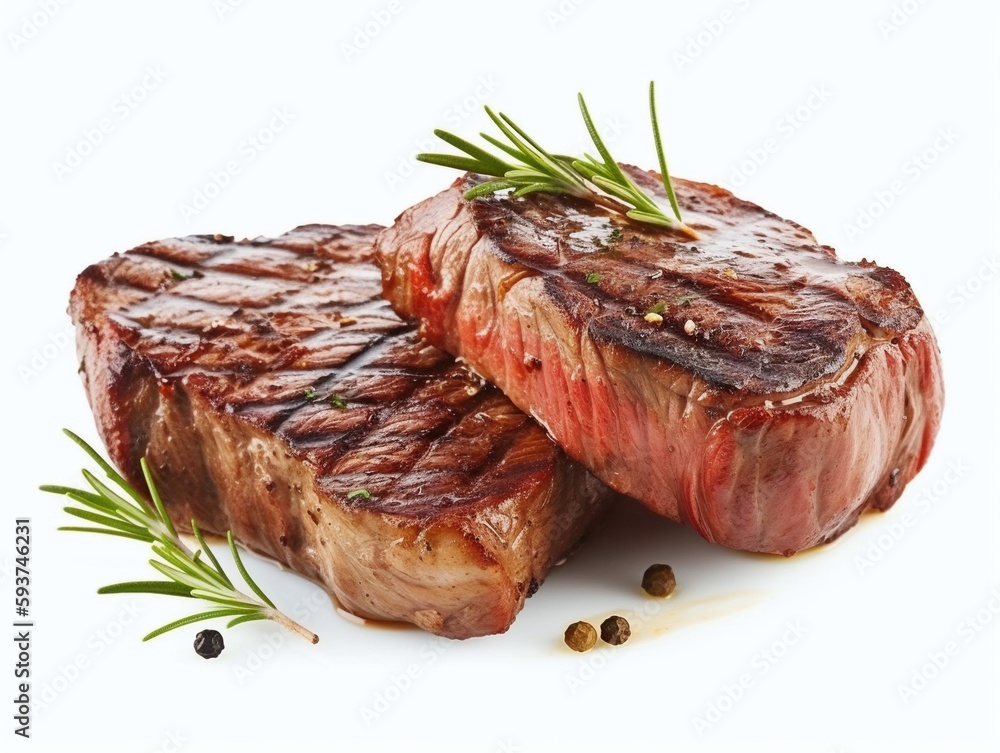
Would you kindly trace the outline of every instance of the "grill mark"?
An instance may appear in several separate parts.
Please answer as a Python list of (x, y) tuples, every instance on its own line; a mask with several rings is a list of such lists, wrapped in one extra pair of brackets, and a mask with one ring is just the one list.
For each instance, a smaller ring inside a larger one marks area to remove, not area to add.
[[(292, 260), (285, 261), (286, 271), (273, 268), (278, 260), (264, 256), (247, 255), (248, 247), (234, 244), (214, 249), (213, 253), (194, 263), (180, 263), (170, 260), (169, 254), (163, 254), (164, 248), (162, 244), (154, 248), (146, 247), (137, 251), (134, 255), (155, 259), (171, 270), (185, 275), (192, 280), (204, 280), (206, 274), (210, 272), (209, 277), (223, 285), (228, 283), (237, 286), (250, 286), (264, 287), (262, 280), (290, 283), (304, 283), (313, 278), (321, 265), (329, 265), (326, 259), (313, 260), (318, 266), (314, 269), (296, 267)], [(198, 300), (208, 300), (183, 292), (176, 293)], [(177, 280), (179, 285), (187, 280)], [(283, 248), (284, 253), (293, 253)], [(302, 259), (300, 254), (294, 261)]]
[[(678, 180), (678, 196), (691, 224), (703, 226), (703, 241), (678, 240), (677, 235), (615, 221), (607, 210), (590, 204), (541, 195), (529, 202), (493, 196), (465, 204), (479, 233), (489, 241), (488, 249), (507, 263), (542, 274), (545, 294), (563, 314), (587, 327), (593, 338), (678, 366), (718, 390), (770, 395), (791, 394), (815, 381), (841, 373), (855, 349), (915, 327), (921, 313), (904, 279), (866, 262), (842, 262), (803, 228), (716, 188)], [(660, 325), (645, 323), (642, 317), (657, 298), (669, 304)], [(697, 297), (688, 308), (669, 306), (672, 297), (690, 289)], [(663, 194), (648, 174), (632, 169), (632, 177), (655, 192)], [(622, 228), (622, 237), (610, 245), (602, 233), (614, 226)], [(588, 239), (591, 232), (603, 240), (596, 252)], [(696, 325), (693, 336), (683, 330), (688, 318)], [(597, 283), (586, 283), (589, 273), (601, 274)]]
[[(465, 409), (463, 413), (457, 415), (452, 412), (452, 418), (450, 422), (441, 424), (420, 439), (426, 439), (426, 444), (422, 452), (407, 466), (400, 467), (385, 495), (390, 498), (404, 482), (403, 479), (412, 475), (418, 468), (435, 450), (439, 449), (439, 443), (441, 439), (453, 433), (461, 424), (464, 419), (476, 412), (486, 399), (488, 390), (484, 389), (474, 396), (471, 403)], [(474, 478), (483, 466), (482, 462), (474, 468), (465, 467), (461, 469), (461, 475), (468, 478)]]
[[(365, 365), (385, 351), (390, 343), (390, 334), (385, 334), (376, 338), (365, 347), (341, 365), (337, 367), (337, 371), (320, 380), (313, 386), (317, 393), (324, 394), (332, 392), (332, 388), (342, 381), (344, 377), (363, 369)], [(285, 414), (277, 421), (268, 426), (270, 430), (297, 441), (298, 437), (294, 435), (282, 433), (282, 428), (296, 411), (292, 410)]]
[[(253, 322), (232, 320), (233, 304), (226, 305), (197, 296), (188, 295), (175, 286), (152, 296), (142, 290), (147, 296), (116, 317), (124, 326), (130, 324), (141, 329), (140, 336), (165, 347), (173, 346), (179, 350), (177, 359), (195, 359), (201, 350), (210, 349), (204, 338), (213, 330), (205, 325), (216, 319), (226, 321), (224, 332), (218, 332), (234, 340), (251, 336)], [(283, 358), (243, 347), (235, 360), (225, 360), (214, 366), (202, 363), (179, 371), (178, 375), (198, 370), (222, 373), (256, 360), (273, 372), (290, 367), (290, 363), (305, 353), (315, 352), (316, 340), (324, 340), (323, 346), (336, 347), (349, 347), (349, 343), (337, 343), (337, 335), (330, 336), (329, 332), (319, 331), (297, 343), (297, 349), (289, 349)], [(344, 330), (346, 338), (363, 336), (369, 328), (381, 333), (375, 336), (375, 342), (382, 342), (390, 334), (407, 328), (391, 312), (385, 302), (369, 299), (341, 307), (340, 318), (349, 315), (360, 317), (372, 316), (370, 322), (360, 321), (348, 331)], [(167, 312), (168, 323), (150, 326), (150, 319), (157, 315), (163, 316), (162, 305), (157, 304), (166, 298), (176, 302), (189, 300), (201, 309), (193, 313), (188, 326), (176, 319), (169, 320), (169, 315), (176, 312)], [(287, 307), (279, 305), (268, 308), (260, 313), (287, 313)], [(375, 358), (381, 353), (381, 349), (372, 350), (370, 344), (358, 352), (356, 358), (368, 350), (372, 351), (370, 357)], [(123, 283), (125, 287), (136, 289), (131, 284)], [(377, 279), (377, 272), (371, 279)]]
[[(210, 258), (217, 251), (203, 248), (201, 243), (192, 243), (183, 247), (179, 244), (168, 246), (162, 242), (153, 242), (141, 246), (128, 252), (128, 256), (145, 256), (159, 260), (167, 264), (184, 264), (190, 267), (197, 267), (206, 258)], [(192, 255), (200, 257), (192, 259)], [(180, 239), (182, 244), (185, 239)]]
[[(361, 373), (371, 381), (381, 381), (387, 378), (403, 377), (407, 389), (395, 395), (390, 406), (363, 402), (349, 401), (348, 411), (364, 407), (373, 409), (367, 421), (348, 432), (294, 431), (284, 430), (288, 422), (299, 417), (304, 410), (315, 409), (315, 405), (297, 405), (286, 415), (277, 431), (296, 444), (305, 447), (311, 445), (314, 452), (333, 441), (343, 447), (365, 447), (373, 437), (385, 434), (385, 427), (398, 407), (413, 402), (418, 391), (431, 392), (424, 397), (439, 410), (448, 412), (452, 419), (432, 430), (422, 430), (405, 436), (415, 441), (428, 441), (429, 445), (455, 428), (465, 417), (479, 410), (486, 393), (494, 388), (481, 388), (478, 394), (470, 398), (462, 385), (469, 383), (464, 377), (465, 372), (445, 361), (429, 369), (413, 370), (400, 368), (372, 370), (365, 365), (344, 374), (331, 375), (329, 392), (336, 392), (343, 382)], [(455, 386), (436, 395), (437, 385), (451, 383)], [(456, 401), (445, 399), (451, 396), (459, 396), (459, 404), (457, 408), (450, 404)], [(407, 473), (412, 467), (399, 466), (399, 473)], [(391, 344), (387, 339), (378, 350), (384, 352), (385, 346)], [(336, 409), (323, 406), (319, 410), (327, 411)], [(368, 363), (378, 354), (371, 353)]]
[[(376, 468), (385, 487), (376, 497), (357, 505), (366, 509), (413, 513), (462, 504), (484, 505), (504, 491), (483, 478), (484, 469), (509, 457), (519, 442), (530, 448), (530, 454), (504, 471), (504, 479), (522, 478), (552, 464), (556, 451), (540, 430), (519, 413), (516, 422), (502, 412), (514, 410), (494, 387), (487, 386), (441, 352), (421, 342), (414, 327), (399, 320), (381, 297), (381, 275), (349, 235), (331, 234), (322, 239), (293, 233), (279, 249), (302, 258), (319, 257), (318, 282), (277, 273), (274, 264), (288, 263), (263, 251), (272, 245), (261, 239), (235, 243), (196, 238), (145, 245), (108, 265), (106, 298), (121, 294), (128, 302), (120, 312), (106, 312), (129, 342), (164, 380), (183, 380), (191, 392), (205, 396), (218, 410), (232, 413), (285, 439), (291, 452), (302, 455), (318, 468), (317, 479), (329, 486), (349, 484)], [(349, 405), (344, 415), (304, 397), (308, 385), (320, 395), (348, 393)], [(464, 449), (455, 468), (441, 466), (434, 458), (453, 441)], [(247, 306), (247, 290), (265, 287), (266, 305)], [(316, 368), (309, 358), (327, 351), (335, 362)], [(338, 255), (352, 260), (333, 269), (331, 260)], [(212, 291), (241, 290), (231, 300)], [(288, 285), (260, 285), (260, 276)], [(341, 361), (336, 351), (358, 347)], [(185, 280), (174, 280), (171, 272), (195, 275)], [(258, 276), (257, 263), (271, 266)], [(435, 489), (431, 499), (417, 492)], [(412, 447), (412, 452), (393, 452), (398, 447)], [(262, 249), (257, 259), (246, 249)], [(156, 282), (156, 286), (134, 284), (142, 280)], [(386, 404), (379, 404), (380, 395), (389, 395)], [(332, 246), (317, 250), (318, 241)]]
[[(639, 266), (645, 276), (660, 270), (659, 286), (672, 288), (669, 294), (659, 296), (637, 295), (644, 304), (627, 311), (621, 296), (593, 284), (594, 296), (601, 303), (586, 327), (594, 340), (615, 345), (623, 344), (637, 352), (674, 361), (687, 357), (689, 370), (704, 381), (712, 381), (717, 375), (717, 364), (724, 359), (739, 358), (746, 376), (731, 375), (736, 389), (751, 386), (753, 378), (779, 359), (775, 353), (740, 331), (759, 327), (760, 339), (772, 342), (777, 335), (804, 367), (812, 364), (806, 375), (810, 380), (835, 374), (844, 366), (847, 352), (842, 343), (864, 333), (860, 324), (842, 338), (831, 337), (825, 331), (803, 331), (792, 327), (792, 322), (766, 311), (752, 299), (741, 299), (715, 287), (707, 287), (696, 278), (677, 271)], [(572, 288), (566, 289), (564, 277), (550, 274), (543, 277), (546, 292), (565, 311), (571, 310), (577, 291)], [(716, 322), (708, 332), (709, 337), (702, 331), (693, 336), (698, 339), (697, 361), (686, 353), (693, 338), (684, 329), (687, 319)], [(662, 324), (653, 327), (641, 318), (657, 301), (665, 304)], [(694, 296), (690, 306), (682, 306), (675, 303), (686, 296)], [(811, 355), (819, 349), (827, 356), (818, 361)], [(776, 296), (774, 290), (761, 290), (762, 296)], [(796, 286), (805, 289), (805, 282)]]

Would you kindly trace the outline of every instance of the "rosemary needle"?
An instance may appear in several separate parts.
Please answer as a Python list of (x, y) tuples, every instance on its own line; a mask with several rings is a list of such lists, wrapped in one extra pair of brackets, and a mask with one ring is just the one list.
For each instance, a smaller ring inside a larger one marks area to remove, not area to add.
[(69, 430), (63, 431), (86, 452), (124, 496), (107, 485), (85, 468), (82, 473), (92, 490), (48, 485), (40, 487), (43, 491), (64, 495), (79, 505), (64, 507), (67, 513), (93, 524), (89, 526), (63, 526), (59, 530), (80, 531), (130, 538), (149, 543), (155, 556), (148, 563), (168, 580), (136, 581), (119, 583), (99, 588), (98, 593), (145, 593), (194, 598), (210, 603), (213, 608), (181, 618), (155, 629), (144, 637), (145, 641), (182, 626), (204, 620), (229, 617), (228, 627), (252, 621), (270, 619), (313, 643), (318, 642), (318, 637), (279, 611), (251, 577), (240, 557), (232, 532), (227, 530), (228, 547), (237, 569), (254, 596), (247, 595), (237, 589), (206, 542), (196, 520), (191, 520), (191, 530), (199, 548), (193, 551), (180, 539), (160, 497), (145, 458), (140, 461), (151, 504), (84, 440)]
[(655, 84), (649, 83), (649, 107), (655, 147), (664, 188), (674, 215), (668, 215), (652, 197), (635, 184), (615, 160), (598, 132), (582, 94), (578, 94), (578, 103), (585, 126), (600, 159), (587, 154), (578, 158), (552, 153), (544, 149), (508, 116), (485, 107), (488, 116), (506, 138), (506, 142), (490, 134), (480, 133), (481, 138), (504, 153), (500, 156), (442, 129), (434, 130), (435, 135), (465, 154), (421, 153), (416, 158), (420, 161), (488, 176), (494, 178), (468, 190), (464, 197), (471, 199), (509, 189), (515, 198), (538, 192), (568, 195), (587, 200), (624, 215), (635, 221), (679, 230), (693, 238), (698, 238), (697, 233), (683, 222), (666, 163), (655, 105)]

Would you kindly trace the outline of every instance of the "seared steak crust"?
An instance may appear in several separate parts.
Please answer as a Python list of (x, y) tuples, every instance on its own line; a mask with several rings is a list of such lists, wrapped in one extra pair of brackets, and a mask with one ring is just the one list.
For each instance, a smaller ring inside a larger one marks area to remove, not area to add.
[(153, 242), (89, 267), (79, 277), (70, 301), (88, 396), (112, 459), (132, 482), (141, 485), (140, 458), (146, 455), (173, 520), (185, 527), (193, 516), (210, 533), (231, 529), (242, 543), (323, 584), (344, 608), (362, 617), (412, 622), (433, 633), (460, 638), (506, 631), (530, 593), (581, 534), (606, 494), (598, 481), (560, 452), (542, 430), (500, 393), (422, 339), (382, 301), (379, 272), (370, 259), (376, 227), (332, 227), (303, 226), (279, 238), (237, 242), (218, 235)]
[[(694, 525), (705, 538), (736, 548), (788, 554), (837, 537), (868, 508), (887, 509), (925, 461), (938, 427), (943, 398), (938, 348), (913, 292), (900, 274), (869, 262), (845, 263), (803, 228), (711, 185), (674, 181), (686, 222), (700, 233), (700, 240), (630, 222), (591, 203), (539, 194), (520, 200), (503, 195), (467, 201), (461, 195), (479, 176), (466, 176), (446, 191), (404, 212), (376, 241), (386, 294), (400, 315), (419, 320), (424, 337), (466, 361), (544, 425), (561, 446), (614, 489), (636, 497), (661, 514)], [(663, 196), (656, 175), (627, 168), (640, 185)]]

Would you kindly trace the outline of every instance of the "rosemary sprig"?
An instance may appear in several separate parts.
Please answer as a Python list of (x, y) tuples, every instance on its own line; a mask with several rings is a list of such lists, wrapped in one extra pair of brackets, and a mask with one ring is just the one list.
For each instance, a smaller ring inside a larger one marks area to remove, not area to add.
[(92, 490), (50, 485), (41, 486), (43, 491), (67, 496), (81, 507), (68, 506), (63, 509), (71, 515), (94, 524), (90, 526), (63, 526), (58, 530), (79, 531), (120, 536), (150, 543), (155, 556), (148, 563), (168, 580), (122, 582), (100, 588), (97, 593), (147, 593), (195, 598), (213, 604), (215, 608), (179, 619), (154, 630), (144, 637), (146, 641), (176, 628), (199, 621), (230, 616), (227, 628), (249, 621), (270, 619), (313, 643), (319, 641), (316, 635), (281, 613), (253, 580), (244, 566), (231, 531), (226, 533), (232, 558), (244, 581), (257, 598), (242, 593), (236, 588), (207, 544), (195, 520), (191, 521), (192, 532), (199, 548), (193, 551), (181, 540), (163, 505), (145, 458), (140, 463), (152, 505), (84, 440), (65, 428), (65, 433), (82, 448), (124, 495), (118, 493), (85, 468), (82, 473)]
[(467, 191), (464, 197), (471, 199), (511, 188), (514, 197), (518, 197), (537, 192), (568, 195), (587, 200), (640, 222), (676, 229), (698, 239), (697, 233), (684, 224), (670, 178), (662, 145), (655, 102), (655, 83), (649, 82), (649, 105), (653, 136), (662, 179), (674, 216), (667, 215), (653, 197), (645, 192), (622, 170), (598, 132), (582, 94), (578, 94), (578, 102), (583, 120), (600, 159), (587, 154), (580, 158), (552, 153), (544, 149), (509, 117), (486, 106), (484, 111), (507, 139), (507, 143), (485, 132), (481, 137), (507, 156), (499, 156), (447, 131), (435, 129), (436, 136), (463, 152), (467, 156), (439, 153), (420, 153), (415, 158), (424, 162), (494, 177)]

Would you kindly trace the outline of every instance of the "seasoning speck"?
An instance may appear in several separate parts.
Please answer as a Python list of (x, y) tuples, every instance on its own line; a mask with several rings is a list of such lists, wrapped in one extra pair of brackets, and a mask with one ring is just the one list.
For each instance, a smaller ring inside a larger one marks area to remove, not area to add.
[(193, 645), (195, 650), (198, 655), (206, 659), (217, 658), (221, 653), (225, 647), (223, 637), (221, 633), (213, 629), (206, 629), (201, 631), (197, 634)]
[(631, 634), (629, 623), (626, 619), (620, 616), (614, 615), (605, 620), (601, 625), (601, 640), (612, 645), (620, 645), (626, 642), (629, 638)]
[(540, 358), (529, 353), (525, 353), (523, 360), (523, 364), (526, 370), (530, 372), (542, 368), (542, 362)]
[(737, 280), (737, 275), (735, 271), (731, 268), (728, 267), (723, 270), (723, 275), (730, 279)]
[(597, 639), (597, 631), (590, 623), (579, 621), (570, 625), (565, 632), (564, 639), (567, 646), (573, 650), (579, 652), (585, 652), (590, 650), (596, 645)]
[(669, 596), (674, 592), (676, 585), (676, 580), (672, 569), (669, 565), (661, 564), (652, 564), (645, 572), (642, 579), (642, 587), (649, 595), (660, 597), (665, 597)]
[(684, 323), (684, 332), (689, 335), (694, 335), (696, 328), (696, 326), (693, 320), (689, 319)]

